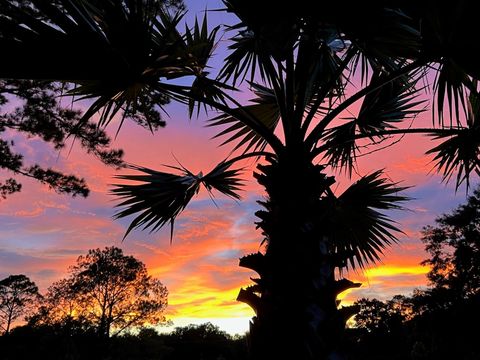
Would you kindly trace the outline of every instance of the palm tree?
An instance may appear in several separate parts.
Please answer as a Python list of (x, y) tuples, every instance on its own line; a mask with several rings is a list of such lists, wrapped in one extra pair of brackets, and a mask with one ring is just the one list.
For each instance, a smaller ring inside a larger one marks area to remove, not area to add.
[[(342, 270), (362, 268), (379, 260), (385, 247), (396, 241), (399, 228), (381, 211), (401, 207), (403, 188), (384, 179), (380, 170), (364, 176), (339, 195), (332, 190), (335, 179), (327, 173), (333, 167), (352, 171), (357, 156), (366, 148), (387, 147), (393, 136), (422, 133), (438, 141), (430, 151), (446, 182), (454, 175), (457, 187), (479, 169), (480, 107), (476, 81), (480, 76), (480, 68), (472, 55), (479, 42), (471, 42), (475, 21), (473, 0), (444, 5), (429, 0), (421, 4), (411, 1), (360, 2), (350, 3), (332, 2), (319, 4), (304, 0), (284, 4), (271, 0), (223, 0), (226, 10), (236, 15), (239, 23), (228, 28), (230, 51), (217, 78), (208, 77), (207, 67), (219, 28), (208, 30), (206, 17), (181, 33), (177, 29), (182, 17), (151, 0), (61, 0), (55, 7), (42, 0), (31, 0), (31, 6), (0, 0), (0, 46), (8, 55), (6, 64), (0, 68), (0, 77), (27, 78), (67, 81), (77, 85), (72, 95), (95, 99), (85, 118), (101, 110), (100, 125), (106, 125), (116, 113), (149, 112), (159, 97), (169, 97), (187, 104), (191, 116), (196, 108), (217, 111), (207, 126), (218, 127), (224, 145), (231, 145), (236, 155), (215, 166), (208, 174), (194, 174), (182, 166), (172, 167), (173, 174), (132, 165), (140, 174), (119, 176), (128, 182), (114, 186), (113, 193), (123, 199), (116, 217), (135, 216), (126, 234), (137, 227), (154, 231), (173, 222), (202, 186), (238, 200), (241, 183), (239, 161), (250, 157), (259, 160), (254, 176), (266, 194), (257, 215), (266, 250), (240, 258), (240, 265), (258, 272), (253, 285), (240, 291), (238, 298), (254, 309), (249, 338), (251, 358), (339, 359), (345, 321), (356, 312), (356, 307), (339, 307), (338, 294), (361, 285), (342, 277)], [(415, 127), (415, 117), (427, 107), (426, 90), (434, 90), (431, 128)], [(248, 105), (239, 103), (231, 94), (241, 82), (247, 82), (255, 97)]]

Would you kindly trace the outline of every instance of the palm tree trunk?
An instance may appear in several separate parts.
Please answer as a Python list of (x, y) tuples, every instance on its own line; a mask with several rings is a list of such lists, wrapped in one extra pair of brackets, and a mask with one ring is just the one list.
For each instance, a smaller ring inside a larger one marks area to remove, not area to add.
[(307, 156), (298, 153), (293, 156), (285, 154), (277, 160), (270, 160), (270, 164), (257, 166), (260, 172), (255, 174), (257, 181), (265, 187), (268, 197), (267, 202), (261, 202), (265, 210), (255, 213), (261, 220), (258, 224), (265, 236), (267, 248), (264, 254), (259, 253), (247, 256), (240, 260), (240, 265), (254, 270), (261, 276), (253, 281), (257, 284), (241, 290), (238, 299), (248, 304), (255, 310), (256, 314), (251, 323), (249, 338), (250, 355), (252, 360), (272, 358), (287, 359), (341, 359), (338, 351), (345, 325), (345, 316), (353, 311), (353, 308), (338, 309), (337, 295), (348, 288), (360, 286), (345, 279), (336, 281), (335, 274), (336, 260), (321, 222), (328, 208), (328, 199), (329, 188), (334, 180), (323, 173), (323, 167), (312, 163)]

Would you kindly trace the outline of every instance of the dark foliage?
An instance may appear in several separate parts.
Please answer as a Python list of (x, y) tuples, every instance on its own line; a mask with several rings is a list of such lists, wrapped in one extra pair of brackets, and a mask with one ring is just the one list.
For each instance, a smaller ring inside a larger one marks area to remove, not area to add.
[(148, 324), (154, 325), (165, 324), (166, 320), (163, 313), (167, 305), (168, 290), (159, 280), (149, 276), (145, 265), (132, 256), (124, 255), (122, 249), (115, 247), (108, 247), (102, 250), (98, 249), (89, 250), (87, 255), (79, 257), (75, 265), (71, 267), (67, 278), (55, 282), (48, 290), (42, 303), (35, 315), (30, 318), (30, 324), (34, 326), (50, 325), (59, 326), (74, 333), (77, 329), (84, 330), (92, 330), (101, 338), (108, 338), (112, 335), (117, 335), (126, 330)]
[(223, 359), (230, 359), (234, 360), (246, 359), (246, 341), (244, 337), (233, 338), (226, 333), (210, 323), (206, 323), (199, 325), (189, 325), (185, 327), (178, 327), (170, 334), (166, 336), (166, 343), (175, 350), (165, 359), (177, 360), (202, 359), (208, 360)]
[[(402, 297), (397, 299), (407, 312), (397, 311), (391, 311), (391, 304), (394, 299), (384, 302), (375, 299), (371, 300), (363, 299), (358, 302), (363, 308), (356, 317), (359, 321), (356, 328), (348, 329), (345, 346), (349, 354), (349, 359), (356, 360), (379, 360), (383, 359), (402, 360), (447, 360), (452, 359), (471, 360), (480, 358), (480, 351), (477, 345), (478, 340), (475, 326), (480, 320), (480, 297), (478, 296), (452, 304), (448, 307), (440, 309), (434, 296), (425, 297), (423, 292), (417, 292), (411, 297)], [(416, 306), (421, 302), (421, 310)]]
[(25, 326), (16, 328), (9, 336), (0, 337), (0, 359), (4, 360), (59, 359), (98, 360), (114, 359), (119, 360), (216, 360), (220, 359), (229, 360), (246, 360), (246, 343), (244, 337), (231, 337), (209, 323), (200, 325), (192, 325), (178, 328), (170, 334), (160, 334), (150, 328), (143, 328), (136, 334), (126, 334), (108, 339), (99, 339), (93, 331), (79, 331), (66, 333), (64, 328), (50, 325), (38, 327)]
[(10, 275), (7, 278), (0, 280), (0, 329), (4, 334), (8, 334), (13, 323), (22, 316), (26, 316), (29, 310), (33, 309), (40, 297), (36, 284), (30, 280), (26, 275)]
[(362, 308), (355, 318), (357, 328), (348, 330), (346, 347), (350, 349), (350, 358), (355, 360), (398, 359), (425, 360), (450, 359), (471, 360), (480, 358), (480, 350), (478, 346), (478, 333), (475, 329), (480, 320), (480, 258), (479, 254), (480, 224), (480, 188), (479, 186), (467, 200), (466, 204), (461, 205), (448, 214), (444, 214), (436, 220), (436, 226), (428, 226), (424, 228), (422, 240), (430, 257), (421, 263), (430, 266), (428, 277), (431, 286), (424, 290), (416, 290), (411, 297), (397, 296), (385, 302), (374, 299), (361, 299), (355, 303)]
[(5, 174), (12, 173), (15, 177), (0, 181), (0, 199), (21, 190), (21, 185), (16, 178), (19, 175), (35, 179), (59, 193), (86, 197), (90, 192), (84, 179), (72, 174), (65, 174), (54, 169), (44, 167), (40, 164), (33, 163), (15, 148), (15, 142), (6, 139), (11, 138), (13, 134), (20, 133), (29, 138), (36, 137), (52, 145), (53, 149), (57, 151), (64, 149), (69, 145), (69, 141), (76, 141), (88, 153), (92, 154), (105, 164), (117, 168), (123, 167), (123, 151), (118, 149), (111, 149), (111, 138), (92, 121), (80, 123), (81, 115), (80, 111), (73, 109), (70, 100), (61, 97), (69, 89), (64, 85), (36, 81), (18, 80), (0, 80), (0, 169), (5, 170)]
[(468, 198), (467, 203), (460, 206), (451, 213), (443, 215), (436, 220), (436, 227), (428, 226), (424, 228), (422, 240), (425, 244), (425, 249), (431, 257), (422, 263), (431, 267), (428, 277), (434, 291), (448, 293), (453, 298), (448, 301), (454, 302), (474, 296), (480, 292), (480, 186)]

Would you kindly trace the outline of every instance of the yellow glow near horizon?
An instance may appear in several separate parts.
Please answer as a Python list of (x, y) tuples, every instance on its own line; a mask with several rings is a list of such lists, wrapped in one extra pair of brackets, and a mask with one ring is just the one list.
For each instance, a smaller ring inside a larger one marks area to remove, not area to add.
[[(169, 300), (169, 307), (167, 311), (167, 317), (172, 320), (175, 326), (184, 326), (188, 324), (198, 324), (210, 322), (231, 334), (242, 334), (248, 330), (248, 322), (254, 315), (253, 310), (245, 304), (236, 301), (240, 285), (230, 289), (221, 290), (211, 287), (200, 277), (193, 276), (183, 284), (182, 289), (171, 294)], [(353, 281), (364, 283), (360, 290), (373, 284), (381, 284), (387, 282), (382, 277), (410, 276), (417, 277), (425, 274), (429, 271), (428, 267), (417, 265), (385, 265), (365, 270), (364, 274), (353, 276), (346, 276)], [(346, 291), (339, 295), (338, 299), (343, 301), (341, 306), (350, 305), (358, 298), (355, 294), (358, 289), (354, 288)], [(164, 331), (170, 331), (172, 327), (166, 327)]]
[(368, 278), (371, 278), (387, 276), (410, 275), (422, 275), (428, 273), (429, 269), (428, 267), (419, 265), (412, 266), (381, 266), (369, 269), (367, 269), (365, 273)]
[(249, 328), (249, 321), (254, 315), (253, 310), (246, 304), (236, 301), (239, 289), (238, 287), (221, 291), (217, 289), (206, 288), (199, 285), (197, 286), (190, 286), (176, 293), (172, 293), (169, 300), (169, 306), (167, 312), (167, 317), (174, 322), (172, 326), (157, 329), (162, 332), (168, 332), (172, 330), (176, 327), (186, 326), (192, 324), (201, 324), (209, 322), (217, 326), (222, 330), (232, 335), (238, 334), (243, 335)]
[(232, 318), (233, 315), (236, 318), (249, 318), (254, 315), (253, 310), (247, 305), (236, 300), (239, 289), (238, 287), (232, 289), (221, 291), (217, 289), (204, 289), (206, 288), (188, 289), (171, 295), (169, 299), (169, 304), (168, 313), (170, 313), (173, 321), (176, 317), (189, 318), (201, 318), (205, 319), (212, 318)]
[(225, 331), (231, 335), (235, 335), (237, 334), (242, 335), (246, 333), (249, 329), (249, 324), (251, 317), (241, 317), (219, 318), (213, 318), (179, 317), (172, 319), (174, 325), (168, 326), (157, 327), (158, 332), (168, 332), (172, 331), (176, 327), (183, 327), (189, 325), (196, 325), (203, 324), (209, 322), (219, 327), (223, 331)]
[[(338, 299), (342, 301), (341, 305), (347, 306), (352, 304), (359, 296), (356, 295), (356, 291), (370, 287), (372, 285), (383, 285), (389, 287), (397, 287), (406, 281), (400, 278), (403, 276), (412, 277), (412, 282), (417, 283), (419, 287), (424, 284), (424, 275), (428, 273), (429, 269), (427, 266), (415, 265), (407, 265), (403, 266), (399, 265), (384, 265), (364, 270), (366, 271), (361, 274), (354, 274), (345, 276), (353, 281), (362, 283), (362, 287), (358, 288), (348, 289), (339, 295)], [(397, 282), (396, 280), (392, 286), (392, 278), (399, 277)], [(411, 281), (407, 285), (412, 286)]]

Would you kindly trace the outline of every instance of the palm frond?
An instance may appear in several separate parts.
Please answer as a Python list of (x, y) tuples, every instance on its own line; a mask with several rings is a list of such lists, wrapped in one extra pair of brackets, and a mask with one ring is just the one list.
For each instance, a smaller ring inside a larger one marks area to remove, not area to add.
[[(351, 175), (359, 148), (357, 142), (358, 137), (369, 138), (373, 141), (386, 139), (382, 134), (384, 130), (395, 129), (397, 124), (408, 118), (413, 118), (425, 109), (418, 107), (426, 102), (418, 99), (423, 88), (417, 88), (416, 84), (420, 77), (416, 74), (409, 74), (398, 78), (366, 94), (357, 116), (348, 118), (344, 124), (330, 128), (319, 134), (320, 140), (324, 143), (319, 148), (330, 165), (335, 168), (345, 169)], [(387, 75), (375, 70), (370, 80), (370, 84), (382, 83), (382, 78)]]
[(216, 40), (216, 35), (220, 27), (221, 26), (217, 26), (210, 31), (208, 29), (207, 17), (205, 14), (204, 16), (201, 27), (196, 17), (193, 29), (186, 28), (185, 33), (185, 44), (188, 55), (192, 61), (191, 66), (192, 73), (197, 74), (197, 76), (202, 75), (215, 48)]
[[(305, 83), (300, 84), (302, 88), (297, 89), (297, 93), (304, 92), (305, 106), (306, 110), (310, 112), (315, 103), (319, 100), (318, 106), (316, 106), (315, 111), (325, 99), (339, 98), (344, 95), (345, 80), (342, 74), (338, 74), (342, 61), (335, 51), (332, 50), (329, 44), (334, 41), (343, 41), (339, 38), (334, 36), (336, 32), (332, 33), (315, 46), (315, 51), (311, 50), (309, 54), (302, 53), (303, 57), (309, 58), (304, 61), (299, 55), (296, 68), (296, 78), (302, 79), (302, 75), (307, 77)], [(322, 94), (320, 100), (318, 97), (320, 93)]]
[(132, 182), (135, 184), (115, 184), (111, 193), (123, 200), (117, 207), (123, 208), (114, 215), (115, 219), (136, 215), (136, 216), (127, 229), (124, 238), (135, 228), (149, 229), (151, 233), (157, 231), (169, 222), (172, 237), (174, 222), (177, 217), (199, 191), (202, 184), (210, 193), (214, 189), (225, 195), (237, 199), (241, 198), (238, 193), (242, 184), (238, 177), (242, 169), (231, 169), (232, 162), (223, 161), (210, 172), (204, 176), (201, 172), (195, 175), (184, 167), (169, 167), (180, 172), (180, 174), (172, 174), (153, 170), (145, 167), (131, 166), (131, 168), (143, 173), (139, 175), (120, 175), (115, 178)]
[(225, 90), (235, 91), (235, 88), (219, 81), (207, 78), (205, 75), (197, 76), (188, 90), (188, 101), (189, 115), (191, 118), (196, 106), (197, 110), (197, 117), (203, 105), (206, 114), (207, 112), (207, 104), (218, 103), (226, 105), (226, 101)]
[(208, 30), (207, 18), (205, 14), (201, 27), (196, 17), (193, 29), (186, 28), (185, 33), (185, 38), (186, 52), (192, 60), (190, 65), (191, 71), (195, 75), (195, 79), (189, 89), (188, 105), (189, 107), (189, 116), (192, 116), (196, 104), (198, 109), (197, 116), (203, 102), (206, 111), (206, 98), (210, 102), (217, 102), (224, 103), (223, 90), (236, 90), (216, 80), (212, 80), (205, 77), (209, 74), (205, 70), (216, 45), (215, 40), (219, 25), (210, 31)]
[[(228, 127), (213, 137), (216, 138), (227, 136), (229, 137), (220, 145), (222, 145), (237, 141), (234, 150), (245, 146), (245, 152), (251, 150), (263, 150), (266, 145), (265, 139), (259, 134), (235, 117), (227, 114), (223, 114), (210, 120), (208, 126), (226, 126)], [(255, 99), (251, 100), (254, 104), (232, 110), (239, 114), (246, 112), (273, 133), (278, 125), (280, 117), (280, 113), (273, 90), (261, 85), (255, 83), (251, 83), (253, 90), (257, 96)]]
[[(196, 21), (193, 30), (187, 29), (184, 36), (176, 29), (184, 15), (180, 13), (172, 14), (157, 0), (130, 1), (126, 0), (97, 1), (87, 0), (66, 0), (60, 2), (60, 8), (42, 0), (32, 0), (30, 11), (20, 7), (21, 3), (0, 0), (1, 15), (0, 20), (0, 47), (10, 54), (9, 59), (0, 69), (0, 76), (12, 78), (45, 79), (71, 82), (77, 84), (70, 93), (80, 99), (95, 99), (84, 115), (85, 120), (100, 110), (100, 125), (105, 125), (121, 112), (132, 113), (154, 103), (152, 99), (167, 98), (173, 94), (158, 84), (163, 79), (172, 79), (190, 75), (201, 76), (215, 45), (215, 38), (218, 28), (208, 31), (205, 17), (201, 25)], [(164, 103), (155, 104), (161, 108)]]
[(141, 175), (121, 175), (116, 177), (120, 179), (144, 183), (139, 185), (125, 184), (116, 184), (111, 193), (125, 200), (116, 206), (125, 208), (115, 214), (113, 218), (118, 219), (139, 213), (130, 224), (124, 236), (124, 238), (134, 229), (142, 227), (144, 230), (150, 228), (151, 233), (163, 227), (166, 223), (170, 223), (172, 230), (175, 219), (184, 209), (196, 193), (198, 193), (200, 185), (199, 177), (189, 173), (178, 175), (155, 171), (147, 168), (139, 167), (133, 168), (144, 173)]
[(413, 3), (406, 7), (410, 7), (409, 12), (421, 23), (422, 51), (422, 56), (436, 65), (436, 77), (434, 85), (436, 111), (440, 125), (444, 125), (444, 111), (448, 109), (450, 124), (456, 119), (457, 125), (467, 112), (468, 91), (471, 85), (470, 78), (480, 79), (480, 72), (478, 66), (478, 58), (471, 54), (477, 54), (480, 48), (478, 42), (471, 37), (476, 33), (476, 3), (472, 1), (461, 1), (449, 3), (435, 2)]
[(403, 208), (398, 204), (409, 199), (397, 193), (406, 189), (381, 177), (383, 171), (377, 171), (362, 178), (351, 186), (334, 201), (335, 205), (330, 215), (329, 220), (331, 230), (329, 234), (334, 253), (345, 261), (345, 267), (351, 266), (354, 270), (357, 267), (363, 268), (369, 263), (375, 263), (379, 261), (385, 247), (397, 241), (394, 232), (401, 232), (387, 215), (380, 212), (381, 210), (398, 209)]
[(360, 84), (365, 87), (368, 83), (372, 69), (378, 69), (379, 67), (375, 64), (373, 60), (369, 58), (367, 54), (358, 49), (352, 43), (351, 49), (355, 52), (352, 58), (351, 63), (349, 68), (350, 70), (349, 77), (353, 77), (358, 76), (358, 73), (360, 73)]
[(470, 176), (473, 171), (480, 175), (480, 101), (479, 94), (471, 93), (468, 100), (467, 109), (467, 127), (460, 129), (453, 127), (451, 133), (446, 133), (434, 136), (434, 140), (446, 139), (442, 143), (427, 151), (427, 154), (435, 154), (434, 159), (436, 171), (443, 173), (443, 181), (448, 182), (456, 172), (456, 190), (465, 181), (468, 190)]
[(241, 189), (243, 183), (239, 176), (242, 170), (243, 169), (231, 169), (231, 163), (224, 161), (219, 163), (215, 168), (202, 178), (202, 183), (209, 192), (214, 189), (223, 194), (234, 199), (240, 199), (240, 195), (238, 193)]
[(400, 9), (386, 6), (380, 6), (376, 3), (359, 3), (351, 5), (344, 15), (341, 11), (337, 14), (332, 14), (335, 19), (336, 23), (340, 25), (347, 38), (352, 40), (353, 45), (359, 49), (365, 54), (365, 58), (373, 68), (382, 67), (390, 68), (393, 59), (404, 58), (417, 58), (421, 45), (421, 38), (420, 33), (413, 19)]
[[(96, 99), (84, 115), (84, 119), (88, 119), (100, 110), (99, 126), (106, 126), (119, 112), (134, 113), (144, 105), (137, 102), (144, 97), (149, 99), (163, 95), (168, 96), (166, 92), (162, 94), (159, 87), (155, 86), (160, 77), (170, 78), (184, 76), (193, 72), (190, 60), (185, 62), (185, 45), (181, 35), (177, 30), (178, 24), (182, 18), (181, 14), (170, 15), (158, 9), (154, 10), (154, 2), (150, 1), (142, 2), (129, 2), (129, 6), (124, 6), (121, 0), (104, 3), (103, 8), (91, 10), (92, 21), (96, 22), (105, 36), (105, 46), (110, 54), (110, 60), (122, 63), (125, 73), (114, 76), (105, 75), (95, 80), (75, 81), (78, 86), (71, 90), (70, 95), (78, 96), (80, 100), (92, 98)], [(155, 104), (162, 109), (162, 103)], [(176, 55), (176, 62), (171, 58)]]
[(323, 138), (325, 150), (324, 154), (324, 158), (327, 159), (329, 165), (335, 168), (346, 169), (351, 176), (356, 160), (356, 156), (358, 149), (355, 139), (356, 139), (356, 121), (350, 121), (326, 131)]
[[(444, 121), (444, 114), (445, 106), (448, 105), (450, 123), (451, 127), (453, 119), (456, 119), (457, 124), (460, 120), (461, 113), (465, 114), (467, 110), (466, 105), (467, 89), (466, 87), (470, 80), (464, 70), (451, 59), (444, 59), (440, 64), (435, 80), (434, 87), (436, 98), (435, 106), (440, 125), (443, 125)], [(445, 98), (447, 101), (445, 104)]]
[(225, 10), (235, 14), (240, 21), (228, 29), (232, 31), (238, 31), (237, 35), (232, 37), (234, 43), (228, 47), (232, 51), (225, 61), (225, 65), (220, 73), (220, 78), (224, 80), (233, 79), (234, 84), (238, 79), (242, 80), (250, 73), (250, 82), (258, 72), (263, 82), (267, 80), (272, 83), (273, 75), (270, 68), (271, 64), (285, 60), (289, 50), (293, 47), (298, 37), (299, 29), (297, 25), (295, 16), (285, 6), (276, 6), (276, 13), (274, 17), (270, 16), (273, 3), (265, 2), (260, 3), (252, 0), (224, 0)]
[(258, 56), (260, 45), (257, 39), (254, 35), (252, 31), (246, 30), (240, 30), (236, 36), (232, 38), (233, 43), (229, 47), (230, 53), (225, 60), (225, 66), (220, 70), (219, 78), (225, 81), (232, 79), (233, 86), (238, 80), (243, 81), (248, 74), (250, 74), (250, 81), (253, 81), (258, 66), (258, 72), (263, 80), (265, 77), (266, 70), (264, 67)]
[[(426, 100), (418, 100), (422, 88), (416, 88), (416, 84), (421, 77), (414, 73), (399, 78), (386, 84), (378, 89), (367, 94), (364, 99), (356, 119), (359, 132), (364, 135), (369, 135), (372, 139), (378, 131), (397, 128), (395, 125), (406, 119), (414, 117), (425, 109), (418, 107), (426, 102)], [(384, 76), (381, 71), (374, 71), (370, 83), (380, 83)]]

